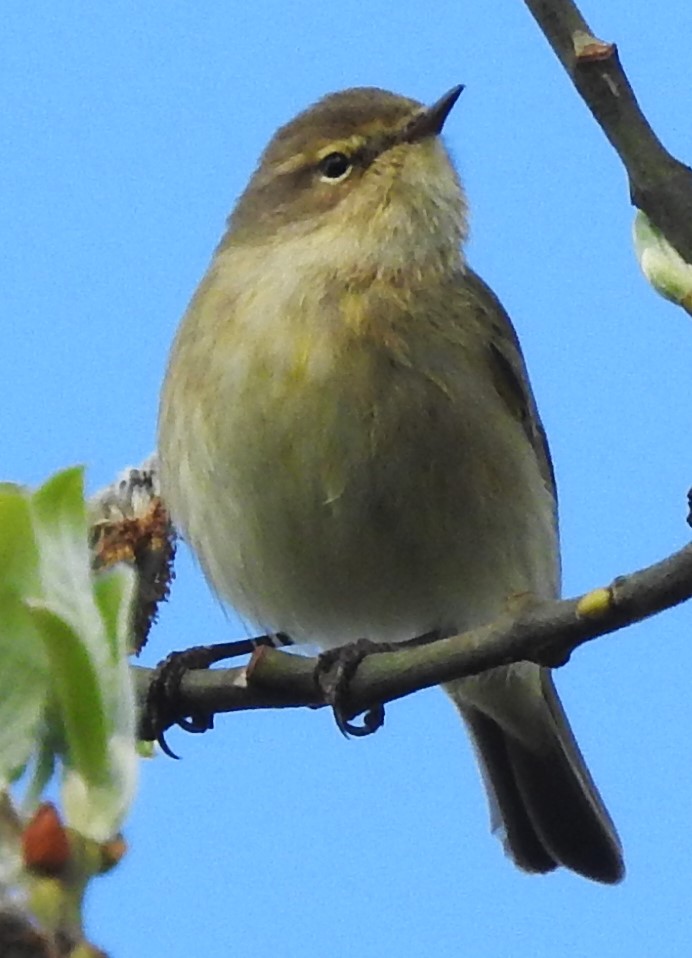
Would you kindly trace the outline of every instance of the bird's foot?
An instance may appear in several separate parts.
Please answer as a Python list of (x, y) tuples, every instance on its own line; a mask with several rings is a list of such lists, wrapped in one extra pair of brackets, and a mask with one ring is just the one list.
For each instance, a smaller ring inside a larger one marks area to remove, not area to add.
[(366, 639), (360, 639), (351, 643), (323, 652), (319, 657), (314, 673), (314, 680), (324, 696), (324, 700), (332, 709), (337, 726), (344, 736), (364, 737), (377, 731), (384, 723), (385, 713), (384, 706), (380, 704), (369, 709), (365, 712), (362, 725), (356, 725), (349, 721), (348, 694), (351, 681), (363, 659), (372, 654), (390, 651), (397, 647), (390, 644), (376, 643)]
[(168, 746), (165, 737), (166, 730), (175, 724), (189, 733), (200, 733), (213, 729), (214, 714), (201, 711), (192, 712), (184, 710), (181, 692), (181, 683), (186, 673), (191, 670), (206, 669), (222, 660), (251, 653), (260, 645), (291, 645), (291, 641), (286, 635), (262, 637), (206, 646), (197, 646), (181, 651), (171, 653), (157, 665), (148, 690), (147, 699), (140, 722), (139, 735), (144, 740), (157, 742), (165, 754), (172, 758), (179, 758)]

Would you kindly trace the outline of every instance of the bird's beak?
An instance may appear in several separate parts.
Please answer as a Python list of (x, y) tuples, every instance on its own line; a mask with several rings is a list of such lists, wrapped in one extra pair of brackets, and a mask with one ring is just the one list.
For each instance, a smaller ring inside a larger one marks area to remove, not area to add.
[(448, 116), (464, 88), (464, 85), (456, 85), (431, 106), (421, 112), (414, 117), (402, 132), (402, 140), (406, 142), (413, 142), (429, 136), (438, 135), (442, 130)]

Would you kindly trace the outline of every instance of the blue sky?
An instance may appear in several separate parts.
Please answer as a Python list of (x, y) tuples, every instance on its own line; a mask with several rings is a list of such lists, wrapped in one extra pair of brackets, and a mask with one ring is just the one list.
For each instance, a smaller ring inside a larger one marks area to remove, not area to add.
[[(691, 413), (692, 323), (647, 287), (634, 260), (626, 182), (620, 165), (520, 0), (340, 3), (109, 2), (38, 2), (6, 5), (0, 37), (0, 278), (2, 478), (35, 483), (65, 464), (85, 462), (94, 490), (153, 447), (158, 389), (171, 336), (258, 155), (276, 127), (325, 92), (353, 85), (379, 85), (429, 102), (460, 81), (467, 87), (447, 126), (447, 137), (466, 183), (473, 213), (469, 260), (499, 293), (519, 329), (554, 456), (560, 490), (566, 594), (573, 594), (661, 557), (686, 542), (685, 493), (692, 482)], [(366, 741), (343, 741), (326, 712), (257, 713), (218, 719), (216, 732), (199, 738), (170, 735), (182, 763), (160, 758), (143, 767), (141, 792), (126, 833), (132, 849), (119, 869), (93, 889), (88, 920), (94, 938), (116, 956), (167, 955), (397, 958), (524, 955), (568, 958), (689, 954), (692, 931), (690, 611), (683, 608), (582, 649), (556, 677), (566, 708), (623, 838), (629, 872), (624, 885), (606, 889), (565, 873), (532, 879), (515, 871), (489, 833), (483, 793), (466, 738), (448, 701), (435, 689), (389, 707), (386, 729)], [(615, 40), (641, 103), (665, 144), (683, 159), (692, 159), (689, 0), (651, 6), (643, 0), (590, 1), (582, 10), (603, 39)], [(194, 563), (182, 554), (174, 590), (144, 658), (152, 663), (173, 648), (240, 635), (240, 625), (213, 601)]]

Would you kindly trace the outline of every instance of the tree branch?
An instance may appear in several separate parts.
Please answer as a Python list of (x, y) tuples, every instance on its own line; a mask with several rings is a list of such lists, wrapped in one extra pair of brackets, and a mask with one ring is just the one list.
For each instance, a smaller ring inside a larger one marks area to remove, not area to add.
[(641, 110), (628, 79), (620, 63), (616, 46), (596, 38), (575, 3), (570, 0), (524, 0), (576, 88), (618, 154), (627, 172), (632, 203), (646, 214), (687, 262), (692, 264), (692, 170), (672, 156), (659, 141)]
[[(527, 660), (553, 667), (566, 663), (574, 650), (594, 638), (620, 629), (692, 598), (692, 544), (669, 557), (645, 569), (618, 578), (608, 587), (598, 588), (576, 599), (523, 603), (517, 611), (509, 611), (494, 622), (472, 631), (426, 644), (370, 655), (361, 665), (349, 688), (351, 716), (424, 688), (522, 660)], [(254, 709), (314, 706), (325, 704), (313, 679), (316, 659), (285, 654), (270, 648), (259, 648), (245, 667), (209, 671), (193, 670), (184, 675), (180, 689), (180, 717), (202, 713), (209, 714)], [(150, 669), (135, 668), (138, 701), (143, 708), (154, 672)]]

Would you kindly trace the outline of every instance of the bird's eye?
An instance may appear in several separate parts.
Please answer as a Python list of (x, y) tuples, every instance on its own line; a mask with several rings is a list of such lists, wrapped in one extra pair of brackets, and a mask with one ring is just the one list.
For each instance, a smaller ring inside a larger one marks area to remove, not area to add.
[(321, 174), (321, 178), (326, 181), (336, 182), (345, 178), (351, 170), (352, 163), (349, 157), (343, 153), (339, 152), (334, 152), (327, 155), (319, 161), (318, 168)]

